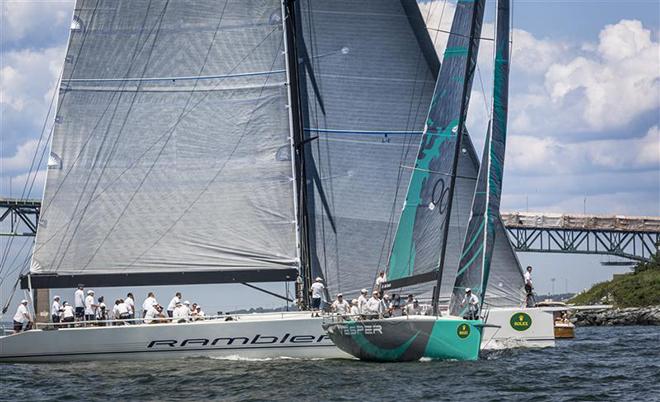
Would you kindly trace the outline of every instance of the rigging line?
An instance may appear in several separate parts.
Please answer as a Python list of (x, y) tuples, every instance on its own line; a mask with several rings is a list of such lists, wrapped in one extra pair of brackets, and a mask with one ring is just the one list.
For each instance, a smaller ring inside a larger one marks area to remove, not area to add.
[[(28, 262), (29, 262), (31, 258), (31, 254), (28, 248), (28, 253), (26, 253), (25, 257), (22, 261), (22, 262), (14, 266), (14, 268), (8, 271), (3, 277), (0, 281), (0, 287), (4, 282), (5, 280), (13, 275), (16, 271), (20, 270), (19, 273), (22, 273), (24, 267), (29, 266)], [(18, 254), (17, 253), (17, 257), (15, 257), (14, 262), (18, 256)], [(31, 242), (29, 242), (24, 243), (27, 244)], [(13, 260), (12, 263), (13, 265)]]
[[(393, 199), (388, 226), (379, 257), (379, 266), (380, 266), (386, 245), (390, 242), (390, 249), (388, 252), (388, 261), (391, 250), (391, 243), (395, 240), (392, 238), (388, 243), (388, 239), (394, 236), (396, 232), (394, 228), (394, 219), (399, 191), (404, 171), (401, 167), (407, 159), (411, 148), (413, 139), (416, 136), (410, 135), (408, 138), (408, 142), (402, 150), (402, 156), (400, 160), (398, 173), (397, 177), (395, 194)], [(441, 26), (444, 16), (447, 0), (444, 0), (442, 6), (440, 17), (438, 21), (438, 28)], [(424, 22), (425, 27), (427, 26), (426, 21), (429, 21), (433, 9), (433, 5), (431, 5), (428, 10), (426, 20)], [(422, 102), (418, 102), (415, 112), (415, 122), (422, 106)], [(439, 33), (437, 31), (434, 38), (432, 41), (434, 52)], [(426, 80), (423, 80), (421, 91), (423, 95), (427, 84)], [(411, 98), (409, 113), (409, 118), (411, 115), (414, 98)], [(406, 129), (411, 129), (407, 122)], [(420, 59), (418, 59), (419, 64)], [(387, 263), (389, 266), (389, 261)]]
[[(154, 160), (128, 201), (124, 205), (122, 210), (109, 230), (96, 248), (89, 260), (82, 268), (82, 270), (86, 269), (91, 263), (103, 245), (116, 228), (118, 224), (130, 206), (135, 197), (138, 193), (153, 170), (168, 144), (175, 130), (176, 129), (172, 129), (160, 149)], [(216, 27), (198, 75), (202, 74), (208, 62), (209, 56), (213, 47), (223, 19), (228, 2), (228, 0), (226, 0), (220, 15), (218, 23)], [(195, 81), (195, 83), (189, 94), (188, 98), (179, 116), (179, 119), (184, 114), (190, 103), (195, 93), (195, 90), (199, 81)], [(153, 42), (156, 43), (156, 37)], [(158, 35), (158, 30), (156, 36)]]
[[(441, 29), (438, 29), (430, 27), (425, 27), (429, 30), (440, 32), (461, 37), (468, 38), (468, 36), (461, 34), (457, 33), (453, 33), (450, 31), (445, 30)], [(496, 40), (494, 38), (484, 37), (480, 37), (475, 39), (483, 40), (492, 41)]]
[[(89, 132), (87, 139), (83, 143), (80, 150), (76, 156), (53, 193), (51, 200), (52, 202), (59, 193), (70, 174), (73, 171), (88, 145), (89, 145), (94, 137), (93, 135), (102, 122), (113, 103), (119, 91), (113, 92), (108, 103), (95, 124)], [(79, 61), (81, 59), (80, 54), (91, 31), (86, 31), (79, 49), (79, 53), (69, 78), (73, 76)], [(59, 103), (55, 116), (58, 116), (59, 110), (64, 103), (64, 100), (69, 92), (65, 90)], [(43, 215), (50, 209), (50, 204), (42, 206), (41, 215)], [(137, 53), (141, 53), (144, 49), (148, 41), (144, 41)], [(156, 27), (155, 24), (149, 31), (147, 38), (151, 35)], [(129, 72), (133, 60), (129, 64)], [(90, 20), (90, 26), (94, 19)], [(149, 6), (150, 8), (151, 1), (150, 0)], [(121, 91), (124, 87), (120, 87)], [(139, 45), (139, 40), (136, 44)], [(115, 16), (113, 16), (113, 22), (114, 20)]]
[[(396, 185), (389, 216), (388, 223), (379, 254), (376, 270), (376, 276), (381, 266), (386, 246), (390, 243), (389, 239), (391, 234), (395, 214), (401, 178), (403, 172), (399, 168), (397, 175)], [(417, 102), (417, 108), (414, 120), (411, 124), (412, 113), (415, 102), (415, 97), (417, 90), (417, 84), (420, 71), (422, 65), (421, 61), (423, 52), (420, 48), (417, 58), (415, 70), (415, 77), (413, 81), (413, 88), (409, 104), (407, 119), (405, 127), (406, 131), (410, 132), (417, 121), (419, 106), (421, 102)], [(404, 146), (402, 147), (399, 165), (403, 164), (403, 160), (407, 157), (408, 151), (408, 147), (412, 141), (413, 136), (411, 134), (408, 138), (408, 142), (404, 141)], [(427, 11), (426, 20), (428, 20), (431, 14), (433, 7), (432, 3)], [(423, 93), (426, 83), (423, 79), (421, 91)], [(424, 25), (426, 26), (425, 20), (423, 20)], [(389, 260), (385, 265), (389, 265)]]
[[(55, 254), (54, 261), (61, 253), (61, 257), (54, 270), (56, 272), (60, 268), (86, 213), (95, 190), (102, 177), (103, 170), (109, 161), (107, 159), (91, 194), (90, 198), (82, 208), (82, 215), (78, 218), (72, 233), (68, 236), (68, 240), (63, 252), (61, 252), (62, 248), (74, 219), (83, 200), (82, 197), (78, 198), (72, 214), (72, 218), (68, 223), (59, 245)], [(109, 135), (112, 126), (112, 122), (119, 108), (123, 94), (121, 93), (114, 107), (110, 120), (102, 137), (101, 142), (96, 151), (93, 162), (82, 189), (81, 194), (85, 194), (92, 179), (92, 172), (95, 170), (101, 154)], [(151, 5), (152, 1), (150, 0), (147, 7), (139, 34), (136, 41), (135, 48), (131, 57), (126, 75), (130, 74), (137, 56), (140, 52), (139, 45), (144, 33), (147, 20), (151, 10)], [(154, 26), (150, 32), (152, 32), (154, 28), (160, 29), (163, 17), (169, 3), (169, 0), (165, 4)], [(150, 33), (145, 37), (145, 43), (149, 42)], [(156, 36), (152, 44), (152, 50), (156, 40)]]
[[(0, 272), (1, 274), (3, 270), (4, 271), (6, 267), (11, 267), (16, 261), (19, 256), (27, 244), (30, 243), (30, 238), (27, 238), (25, 242), (23, 244), (10, 263), (0, 265)], [(0, 281), (0, 286), (1, 286), (5, 279), (10, 274), (6, 273)], [(9, 268), (6, 269), (9, 272)]]
[[(105, 173), (107, 168), (117, 151), (120, 139), (123, 134), (130, 115), (134, 107), (140, 87), (143, 83), (138, 83), (138, 89), (131, 98), (130, 103), (119, 128), (109, 153), (106, 158), (100, 173), (92, 190), (90, 198), (84, 208), (73, 234), (70, 236), (70, 245), (76, 233), (83, 220), (90, 205)], [(158, 26), (155, 33), (154, 38), (150, 47), (145, 64), (140, 75), (143, 76), (148, 70), (161, 29), (162, 22), (166, 13), (169, 2), (168, 0), (165, 4), (159, 18)], [(109, 121), (113, 121), (123, 95), (121, 94)], [(111, 129), (109, 124), (104, 137), (108, 135)], [(98, 252), (98, 247), (94, 255)], [(100, 153), (101, 146), (98, 152)]]
[[(213, 182), (220, 176), (229, 161), (234, 155), (242, 141), (248, 133), (248, 127), (252, 119), (253, 110), (249, 121), (245, 124), (245, 128), (232, 150), (220, 168), (202, 190), (197, 195), (174, 222), (160, 235), (156, 241), (133, 260), (126, 268), (130, 268), (131, 267), (165, 237), (170, 231), (175, 226), (180, 222), (182, 218), (186, 215), (205, 193)], [(257, 48), (266, 41), (277, 29), (277, 26), (257, 44)], [(270, 76), (266, 76), (264, 83), (260, 92), (256, 99), (259, 100), (262, 96), (264, 88), (267, 86)], [(279, 54), (276, 54), (271, 65), (271, 69), (273, 68), (278, 58)], [(252, 51), (239, 61), (239, 64), (243, 62), (252, 52)], [(283, 45), (283, 35), (282, 37), (278, 49), (281, 49)]]
[[(142, 159), (148, 153), (163, 139), (169, 134), (170, 130), (176, 129), (181, 121), (186, 117), (209, 96), (210, 92), (207, 92), (188, 110), (176, 121), (173, 126), (167, 129), (141, 154), (126, 168), (100, 192), (96, 194), (92, 200), (93, 202), (97, 199), (114, 185), (127, 172), (137, 165)], [(262, 44), (275, 30), (274, 29), (259, 43), (230, 70), (230, 72), (238, 68), (248, 56)], [(36, 247), (35, 251), (41, 250), (45, 245), (56, 237), (61, 230), (65, 228), (65, 224), (55, 231), (53, 235)], [(109, 108), (110, 104), (106, 107), (106, 111)], [(216, 87), (220, 85), (219, 82)]]

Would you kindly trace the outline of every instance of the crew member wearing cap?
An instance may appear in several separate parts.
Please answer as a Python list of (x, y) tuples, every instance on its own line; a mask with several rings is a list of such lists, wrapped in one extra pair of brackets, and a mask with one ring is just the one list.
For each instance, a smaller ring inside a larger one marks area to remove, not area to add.
[(465, 288), (465, 295), (461, 303), (461, 307), (466, 307), (467, 309), (464, 318), (467, 319), (475, 320), (479, 318), (479, 298), (471, 292), (471, 288)]
[(51, 319), (53, 323), (57, 323), (61, 322), (62, 307), (60, 303), (60, 297), (56, 295), (56, 296), (53, 297), (53, 301), (51, 309)]
[(413, 299), (410, 303), (407, 303), (403, 311), (404, 314), (408, 316), (420, 315), (421, 313), (421, 309), (419, 305), (419, 303), (417, 299)]
[(374, 317), (374, 316), (379, 317), (383, 316), (384, 310), (384, 305), (379, 295), (379, 291), (376, 290), (372, 292), (372, 297), (367, 301), (366, 308), (368, 315)]
[(95, 303), (94, 296), (94, 290), (87, 290), (87, 296), (85, 299), (85, 307), (84, 309), (85, 321), (94, 321), (96, 318), (96, 310), (99, 305)]
[(16, 333), (26, 330), (31, 329), (32, 318), (27, 308), (28, 302), (26, 299), (22, 300), (17, 309), (16, 313), (13, 318), (13, 328)]
[(74, 293), (74, 298), (75, 316), (77, 320), (82, 320), (84, 317), (85, 303), (84, 284), (79, 284), (76, 291)]
[[(75, 320), (75, 311), (73, 307), (68, 302), (64, 301), (63, 303), (62, 314), (62, 322), (64, 323), (73, 323)], [(71, 324), (70, 324), (66, 326), (71, 328), (72, 324)]]
[(353, 299), (351, 302), (351, 304), (350, 315), (353, 316), (353, 319), (356, 319), (356, 316), (360, 315), (360, 311), (358, 307), (358, 301), (357, 299)]
[(310, 290), (312, 298), (312, 310), (313, 312), (312, 316), (319, 316), (318, 312), (320, 309), (323, 295), (325, 288), (322, 282), (322, 278), (317, 277), (315, 281), (311, 286)]
[(357, 305), (359, 313), (360, 314), (365, 315), (363, 314), (367, 314), (367, 310), (366, 305), (368, 300), (367, 297), (368, 293), (367, 289), (363, 288), (360, 292), (361, 293), (357, 300)]
[(347, 301), (346, 302), (343, 298), (342, 292), (337, 294), (337, 298), (332, 304), (332, 310), (333, 312), (343, 316), (349, 314), (350, 312), (350, 306)]

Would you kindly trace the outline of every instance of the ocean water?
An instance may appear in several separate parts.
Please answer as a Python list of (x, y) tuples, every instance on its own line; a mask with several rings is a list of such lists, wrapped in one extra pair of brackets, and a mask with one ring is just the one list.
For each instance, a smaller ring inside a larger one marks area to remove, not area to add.
[(409, 363), (371, 363), (347, 360), (274, 359), (270, 360), (219, 360), (202, 358), (143, 362), (93, 362), (62, 364), (0, 364), (0, 400), (66, 400), (70, 401), (111, 400), (157, 400), (298, 401), (406, 401), (410, 400), (453, 401), (492, 401), (515, 400), (552, 401), (660, 401), (660, 327), (593, 327), (577, 329), (577, 339), (558, 342), (557, 347), (537, 350), (523, 349), (493, 352), (474, 362), (452, 362), (432, 361)]

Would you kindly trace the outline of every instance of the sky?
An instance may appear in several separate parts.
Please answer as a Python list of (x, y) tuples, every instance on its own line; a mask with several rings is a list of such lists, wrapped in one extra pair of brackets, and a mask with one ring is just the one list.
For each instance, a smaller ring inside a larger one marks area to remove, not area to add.
[[(660, 3), (655, 0), (560, 0), (556, 1), (516, 0), (513, 4), (512, 58), (509, 113), (509, 124), (502, 207), (503, 211), (529, 211), (660, 216)], [(38, 162), (46, 143), (38, 141), (43, 130), (48, 133), (53, 121), (53, 109), (49, 110), (63, 62), (74, 3), (69, 0), (0, 0), (0, 195), (41, 197), (45, 176), (43, 159), (38, 174), (27, 177), (31, 165)], [(536, 286), (539, 293), (550, 292), (554, 277), (556, 291), (578, 291), (626, 269), (605, 267), (599, 263), (612, 258), (592, 256), (532, 254), (519, 254), (522, 264), (536, 266)], [(467, 123), (477, 149), (481, 149), (487, 125), (492, 76), (492, 41), (482, 41)], [(274, 306), (282, 303), (237, 286), (224, 286), (219, 297), (202, 287), (185, 287), (203, 303), (225, 310), (238, 305), (237, 294), (248, 295), (248, 304)], [(429, 27), (449, 30), (455, 2), (440, 0), (418, 0)], [(488, 1), (482, 37), (492, 39), (495, 1)], [(8, 277), (0, 287), (0, 302), (5, 302), (13, 279)], [(443, 49), (448, 35), (430, 31), (439, 51)], [(106, 290), (110, 298), (122, 291)], [(174, 290), (166, 287), (161, 292), (169, 296)], [(5, 247), (6, 239), (0, 239), (0, 249)], [(13, 240), (20, 247), (26, 239)], [(281, 292), (281, 285), (267, 287)]]

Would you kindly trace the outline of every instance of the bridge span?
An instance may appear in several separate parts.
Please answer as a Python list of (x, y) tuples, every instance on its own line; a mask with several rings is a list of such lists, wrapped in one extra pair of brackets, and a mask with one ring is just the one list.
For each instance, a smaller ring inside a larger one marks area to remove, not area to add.
[(660, 217), (638, 216), (560, 214), (533, 212), (501, 213), (504, 223), (510, 236), (511, 241), (516, 251), (527, 252), (568, 253), (612, 255), (638, 261), (648, 261), (660, 248)]

